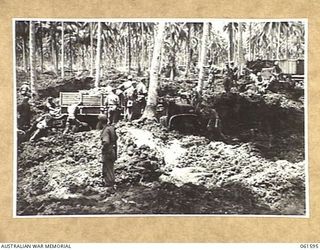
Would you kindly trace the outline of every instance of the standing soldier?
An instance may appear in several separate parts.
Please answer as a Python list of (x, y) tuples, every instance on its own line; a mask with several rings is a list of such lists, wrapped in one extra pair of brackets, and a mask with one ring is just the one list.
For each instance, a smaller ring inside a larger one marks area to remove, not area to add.
[(136, 88), (137, 94), (137, 102), (139, 106), (139, 114), (140, 116), (143, 112), (146, 105), (147, 90), (147, 88), (145, 84), (146, 79), (141, 79), (141, 81), (137, 84)]
[(233, 72), (231, 68), (230, 68), (228, 64), (226, 64), (226, 67), (223, 72), (224, 73), (224, 77), (223, 82), (224, 88), (227, 94), (228, 93), (229, 93), (231, 89), (233, 81)]
[(22, 103), (17, 106), (18, 116), (18, 126), (20, 129), (25, 130), (30, 126), (31, 115), (31, 111), (29, 101), (28, 103), (29, 99), (28, 97), (24, 97)]
[(215, 87), (214, 85), (215, 79), (216, 70), (211, 60), (209, 62), (208, 80), (208, 87), (210, 87), (213, 92)]
[(235, 66), (234, 62), (232, 62), (230, 63), (231, 75), (232, 85), (238, 89), (237, 81), (238, 79), (239, 70), (237, 66)]
[(107, 124), (107, 120), (108, 120), (106, 115), (101, 115), (100, 114), (99, 119), (103, 125), (103, 128), (100, 135), (102, 147), (102, 152), (101, 150), (102, 155), (101, 159), (102, 165), (102, 175), (105, 186), (113, 187), (115, 183), (114, 168), (114, 162), (116, 161), (117, 157), (117, 135), (114, 126), (110, 125)]
[(135, 86), (135, 83), (133, 83), (130, 87), (125, 90), (123, 94), (124, 94), (125, 106), (125, 120), (130, 121), (132, 120), (133, 116), (133, 110), (136, 103), (137, 93)]
[(116, 95), (116, 89), (112, 89), (112, 91), (107, 95), (105, 106), (107, 107), (108, 121), (109, 124), (115, 124), (117, 121), (118, 108), (120, 103), (120, 100), (118, 95)]

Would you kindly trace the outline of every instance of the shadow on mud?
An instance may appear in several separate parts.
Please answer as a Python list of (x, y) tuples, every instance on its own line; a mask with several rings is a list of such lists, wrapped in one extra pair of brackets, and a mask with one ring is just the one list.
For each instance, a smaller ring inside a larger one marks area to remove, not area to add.
[[(239, 183), (231, 183), (223, 187), (209, 189), (189, 183), (179, 187), (171, 183), (162, 183), (154, 182), (148, 187), (140, 185), (121, 185), (113, 194), (108, 192), (97, 194), (81, 196), (76, 198), (62, 199), (53, 199), (41, 202), (35, 202), (31, 205), (24, 202), (17, 203), (18, 215), (74, 215), (107, 214), (237, 214), (244, 215), (248, 214), (257, 215), (271, 215), (279, 214), (279, 212), (271, 210), (268, 206), (263, 204), (257, 199), (257, 195), (253, 194), (251, 190)], [(25, 208), (22, 212), (19, 208)]]

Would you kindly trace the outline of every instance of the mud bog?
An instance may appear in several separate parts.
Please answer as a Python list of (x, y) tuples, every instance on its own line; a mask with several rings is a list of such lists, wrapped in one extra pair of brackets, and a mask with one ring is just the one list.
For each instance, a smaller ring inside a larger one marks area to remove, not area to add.
[(234, 145), (229, 145), (222, 142), (210, 142), (201, 136), (179, 135), (168, 131), (164, 139), (163, 129), (156, 124), (148, 125), (118, 123), (117, 128), (119, 136), (119, 156), (115, 166), (117, 187), (114, 192), (103, 186), (101, 172), (99, 131), (85, 132), (63, 136), (50, 136), (37, 142), (25, 142), (20, 145), (18, 157), (17, 215), (102, 214), (165, 214), (176, 213), (235, 214), (304, 214), (305, 209), (304, 190), (304, 162), (292, 163), (285, 160), (273, 161), (263, 158), (252, 143), (241, 143)]

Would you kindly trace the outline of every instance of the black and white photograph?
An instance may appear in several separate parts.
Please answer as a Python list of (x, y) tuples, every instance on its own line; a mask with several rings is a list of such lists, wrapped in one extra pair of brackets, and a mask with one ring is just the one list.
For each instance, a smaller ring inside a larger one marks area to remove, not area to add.
[(14, 66), (14, 190), (13, 213), (15, 217), (96, 216), (158, 216), (162, 215), (308, 217), (307, 106), (307, 19), (40, 19), (20, 18), (13, 20)]

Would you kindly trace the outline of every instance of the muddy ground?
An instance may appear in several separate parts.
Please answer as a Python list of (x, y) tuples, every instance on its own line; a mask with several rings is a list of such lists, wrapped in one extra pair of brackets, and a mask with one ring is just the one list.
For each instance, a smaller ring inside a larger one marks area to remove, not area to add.
[[(269, 92), (262, 96), (254, 96), (236, 92), (226, 95), (219, 91), (211, 94), (208, 90), (207, 95), (208, 103), (214, 105), (221, 115), (224, 125), (224, 132), (228, 138), (228, 142), (210, 141), (202, 135), (185, 135), (175, 131), (169, 131), (158, 123), (143, 124), (137, 121), (129, 123), (121, 122), (117, 123), (117, 132), (119, 136), (118, 157), (115, 165), (117, 186), (115, 192), (103, 186), (101, 169), (99, 131), (80, 132), (62, 136), (63, 127), (50, 131), (48, 135), (35, 142), (23, 142), (18, 145), (17, 188), (17, 215), (116, 214), (236, 214), (287, 215), (305, 215), (305, 181), (303, 101), (284, 93), (277, 94)], [(73, 82), (83, 82), (90, 88), (91, 80), (85, 75), (76, 80), (72, 77), (66, 81), (61, 81), (61, 89), (71, 86), (82, 89), (88, 88)], [(122, 81), (123, 74), (113, 75), (113, 81)], [(192, 82), (181, 81), (178, 86), (192, 86)], [(44, 97), (49, 94), (44, 82)], [(110, 84), (110, 78), (104, 81)], [(56, 83), (61, 80), (51, 80)]]

